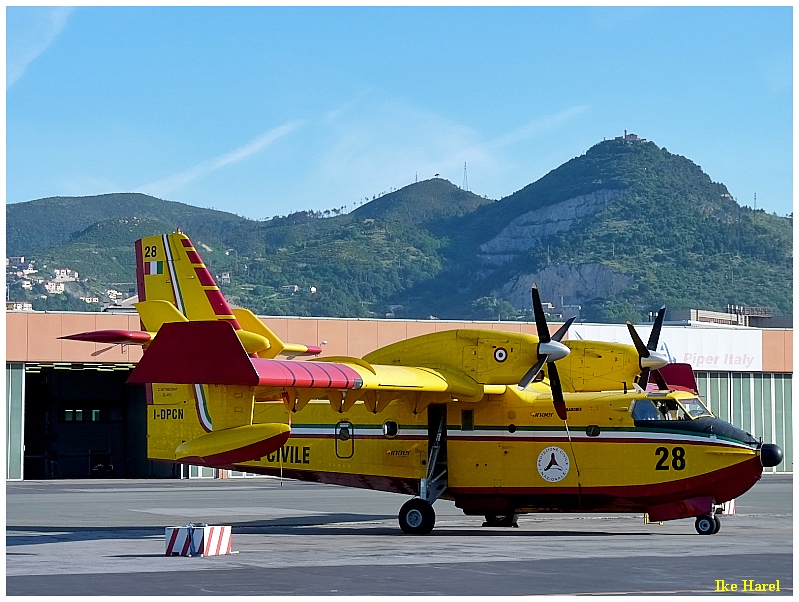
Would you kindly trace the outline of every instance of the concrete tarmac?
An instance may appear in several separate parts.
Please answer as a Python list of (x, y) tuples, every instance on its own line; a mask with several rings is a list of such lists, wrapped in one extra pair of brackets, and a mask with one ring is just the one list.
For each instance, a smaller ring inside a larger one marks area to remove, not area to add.
[[(517, 528), (483, 528), (481, 517), (466, 517), (446, 499), (436, 502), (436, 529), (428, 536), (407, 536), (399, 530), (396, 513), (408, 496), (267, 478), (224, 480), (104, 480), (7, 482), (6, 594), (11, 595), (369, 595), (714, 594), (719, 579), (742, 590), (745, 582), (779, 584), (781, 594), (793, 594), (792, 519), (792, 476), (766, 475), (751, 491), (737, 500), (737, 515), (722, 518), (721, 532), (710, 537), (696, 534), (692, 519), (645, 525), (641, 515), (523, 515)], [(234, 555), (202, 558), (165, 557), (164, 528), (190, 522), (232, 526)]]

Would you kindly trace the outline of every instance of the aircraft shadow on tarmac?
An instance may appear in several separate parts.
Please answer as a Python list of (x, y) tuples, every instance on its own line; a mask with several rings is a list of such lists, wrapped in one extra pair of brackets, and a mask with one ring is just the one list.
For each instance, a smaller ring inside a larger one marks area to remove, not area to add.
[[(339, 515), (334, 515), (266, 520), (240, 522), (228, 521), (218, 521), (208, 524), (230, 524), (234, 534), (314, 536), (319, 535), (389, 537), (414, 538), (402, 533), (398, 525), (387, 526), (383, 524), (354, 524), (390, 520), (396, 517), (383, 515)], [(15, 526), (10, 529), (21, 533), (6, 533), (6, 548), (37, 544), (122, 539), (134, 540), (157, 539), (163, 538), (163, 527), (143, 526), (94, 527), (90, 526), (72, 527)], [(483, 528), (476, 522), (474, 526), (455, 528), (439, 527), (425, 537), (427, 538), (448, 537), (519, 537), (546, 538), (569, 537), (668, 537), (676, 534), (614, 530), (608, 531), (584, 530), (543, 530), (533, 529), (526, 525), (522, 528)]]

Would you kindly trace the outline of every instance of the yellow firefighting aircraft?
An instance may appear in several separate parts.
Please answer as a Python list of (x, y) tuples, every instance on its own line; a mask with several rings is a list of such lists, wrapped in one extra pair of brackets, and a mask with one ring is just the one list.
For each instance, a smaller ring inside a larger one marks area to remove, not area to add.
[(564, 339), (571, 320), (551, 335), (536, 288), (532, 291), (538, 335), (471, 329), (436, 332), (390, 344), (361, 358), (323, 357), (300, 362), (291, 358), (322, 353), (318, 347), (284, 343), (249, 310), (230, 308), (188, 237), (180, 232), (137, 240), (136, 255), (141, 331), (98, 331), (65, 337), (79, 340), (144, 345), (145, 354), (127, 381), (146, 385), (148, 409), (148, 458), (414, 495), (399, 511), (399, 525), (406, 534), (430, 533), (436, 520), (432, 504), (439, 498), (451, 499), (465, 514), (485, 516), (487, 526), (514, 526), (518, 514), (536, 512), (646, 512), (654, 522), (697, 516), (695, 526), (700, 535), (718, 532), (720, 505), (750, 490), (764, 469), (782, 461), (782, 451), (713, 416), (699, 398), (690, 365), (672, 365), (656, 351), (665, 308), (660, 310), (646, 346), (629, 323), (633, 345)]

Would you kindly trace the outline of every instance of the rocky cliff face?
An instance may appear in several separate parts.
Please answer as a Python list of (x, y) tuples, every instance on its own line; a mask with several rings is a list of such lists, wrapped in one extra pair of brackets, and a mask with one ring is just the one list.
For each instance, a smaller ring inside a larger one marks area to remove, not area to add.
[(587, 299), (606, 298), (618, 292), (632, 283), (632, 278), (614, 272), (607, 266), (597, 263), (570, 266), (566, 265), (551, 266), (533, 274), (526, 274), (518, 276), (490, 294), (506, 299), (518, 309), (532, 309), (530, 288), (533, 284), (537, 284), (543, 301), (552, 303), (555, 307), (560, 308), (562, 304), (578, 304)]
[(543, 238), (575, 226), (577, 222), (604, 209), (611, 200), (620, 194), (621, 190), (604, 189), (585, 195), (579, 196), (523, 214), (511, 221), (497, 236), (480, 246), (480, 258), (486, 268), (497, 267), (509, 261), (513, 260), (516, 256), (540, 245)]

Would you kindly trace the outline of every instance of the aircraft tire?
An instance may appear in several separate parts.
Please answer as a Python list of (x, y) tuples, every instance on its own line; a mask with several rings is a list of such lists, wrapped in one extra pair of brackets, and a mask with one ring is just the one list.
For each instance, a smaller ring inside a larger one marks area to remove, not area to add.
[(720, 518), (716, 515), (714, 515), (714, 519), (715, 527), (712, 534), (714, 534), (718, 533), (721, 527), (721, 522)]
[(511, 513), (509, 514), (485, 515), (486, 520), (483, 524), (484, 527), (518, 527), (517, 520), (519, 514)]
[(715, 518), (711, 515), (704, 515), (696, 518), (695, 524), (695, 528), (697, 532), (701, 535), (710, 535), (716, 532), (716, 525)]
[(430, 533), (434, 527), (435, 521), (435, 513), (431, 504), (419, 498), (415, 498), (406, 502), (401, 508), (398, 516), (400, 528), (404, 533), (418, 535)]

